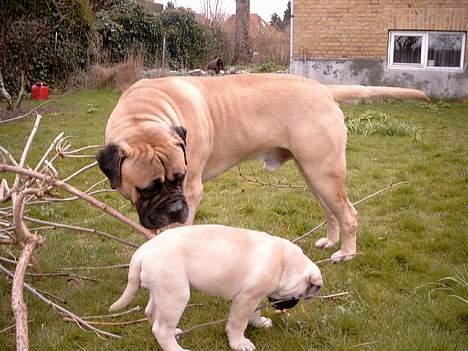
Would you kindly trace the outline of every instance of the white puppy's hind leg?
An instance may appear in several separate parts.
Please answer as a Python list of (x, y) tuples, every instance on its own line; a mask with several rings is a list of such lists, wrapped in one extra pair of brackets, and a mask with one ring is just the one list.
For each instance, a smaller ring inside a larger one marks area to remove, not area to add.
[(261, 316), (261, 312), (258, 308), (250, 317), (248, 323), (250, 325), (257, 328), (268, 328), (272, 327), (273, 323), (271, 319)]
[(155, 309), (156, 307), (154, 303), (153, 299), (150, 294), (148, 303), (145, 309), (145, 315), (147, 318), (150, 324), (153, 325), (155, 316)]
[[(155, 319), (152, 327), (152, 331), (163, 351), (190, 351), (184, 349), (177, 343), (176, 336), (177, 332), (181, 330), (176, 328), (179, 322), (181, 316), (190, 298), (190, 291), (188, 285), (185, 289), (175, 289), (169, 293), (167, 290), (164, 294), (155, 294), (153, 299), (158, 300), (158, 307), (155, 311)], [(163, 295), (165, 299), (161, 299)]]

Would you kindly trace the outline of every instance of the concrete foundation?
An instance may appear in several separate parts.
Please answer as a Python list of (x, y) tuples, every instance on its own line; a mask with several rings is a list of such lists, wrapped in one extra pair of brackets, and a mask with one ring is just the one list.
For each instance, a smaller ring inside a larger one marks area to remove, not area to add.
[(389, 69), (385, 60), (364, 60), (360, 59), (350, 60), (309, 60), (294, 60), (290, 66), (290, 73), (299, 75), (314, 79), (325, 84), (356, 84), (374, 86), (393, 86), (400, 87), (417, 88), (422, 90), (431, 97), (446, 98), (468, 97), (468, 64), (466, 63), (463, 71), (445, 71), (427, 70)]

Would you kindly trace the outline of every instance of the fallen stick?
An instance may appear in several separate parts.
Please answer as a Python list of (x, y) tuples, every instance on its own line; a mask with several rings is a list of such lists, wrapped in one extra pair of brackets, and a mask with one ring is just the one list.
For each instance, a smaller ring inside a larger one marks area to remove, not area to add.
[(109, 269), (116, 269), (128, 268), (129, 266), (129, 264), (115, 264), (117, 265), (98, 266), (92, 266), (72, 267), (67, 267), (61, 269), (63, 270), (90, 270)]
[(83, 276), (68, 272), (50, 272), (48, 273), (26, 273), (26, 276), (35, 277), (64, 277), (74, 279), (85, 280), (89, 281), (96, 282), (100, 281), (100, 279)]
[[(16, 324), (13, 324), (9, 326), (1, 330), (0, 329), (0, 334), (4, 333), (10, 330), (15, 328), (16, 326)], [(29, 320), (28, 321), (27, 320), (28, 324), (34, 321), (34, 319)]]
[[(119, 322), (114, 322), (94, 321), (89, 321), (88, 319), (87, 323), (91, 325), (95, 325), (114, 326), (119, 326), (135, 324), (144, 322), (148, 321), (146, 317), (141, 319), (136, 320)], [(63, 320), (68, 322), (72, 322), (74, 321), (72, 318), (68, 317), (64, 317)]]
[[(379, 190), (353, 203), (354, 207), (355, 206), (376, 196), (384, 192), (403, 184), (408, 183), (407, 181), (400, 181), (402, 182), (395, 183), (385, 188)], [(327, 222), (328, 221), (324, 221), (309, 231), (299, 237), (296, 238), (291, 241), (294, 243), (304, 238), (309, 236), (316, 231), (324, 226)]]
[(40, 107), (50, 102), (56, 102), (53, 100), (48, 100), (40, 104), (27, 113), (23, 115), (13, 118), (5, 120), (0, 121), (0, 124), (8, 123), (22, 119), (26, 117), (36, 110)]
[[(208, 322), (203, 323), (195, 325), (187, 329), (183, 330), (176, 334), (176, 337), (179, 338), (197, 329), (209, 326), (217, 325), (220, 324), (225, 323), (229, 320), (227, 319), (221, 319), (223, 320), (219, 320)], [(321, 299), (326, 299), (344, 296), (348, 295), (348, 292), (342, 292), (340, 293), (333, 294), (329, 295), (325, 295), (317, 296), (315, 297)], [(271, 305), (269, 304), (264, 303), (257, 307), (256, 311), (259, 310), (263, 309)], [(285, 300), (280, 300), (276, 302), (287, 301)]]

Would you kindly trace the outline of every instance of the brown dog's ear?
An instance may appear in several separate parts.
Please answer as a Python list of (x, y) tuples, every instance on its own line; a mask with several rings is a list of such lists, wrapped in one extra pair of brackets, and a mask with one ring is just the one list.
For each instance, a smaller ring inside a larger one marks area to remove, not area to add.
[(180, 126), (175, 127), (175, 129), (176, 132), (183, 141), (185, 145), (186, 143), (187, 130), (184, 127)]
[(125, 157), (123, 150), (119, 146), (115, 144), (108, 144), (103, 150), (99, 151), (96, 157), (99, 167), (103, 173), (107, 176), (110, 182), (112, 190), (116, 188), (120, 185), (121, 181), (121, 165)]

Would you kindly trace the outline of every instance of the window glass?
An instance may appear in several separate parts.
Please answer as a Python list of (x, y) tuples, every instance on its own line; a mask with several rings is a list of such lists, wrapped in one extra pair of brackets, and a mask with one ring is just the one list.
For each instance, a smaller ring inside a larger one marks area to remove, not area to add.
[(423, 39), (422, 36), (402, 35), (394, 35), (394, 44), (393, 63), (406, 63), (421, 64), (421, 57), (422, 43)]
[(459, 67), (461, 62), (462, 48), (463, 34), (459, 33), (429, 33), (428, 50), (428, 59), (427, 66), (446, 67)]

